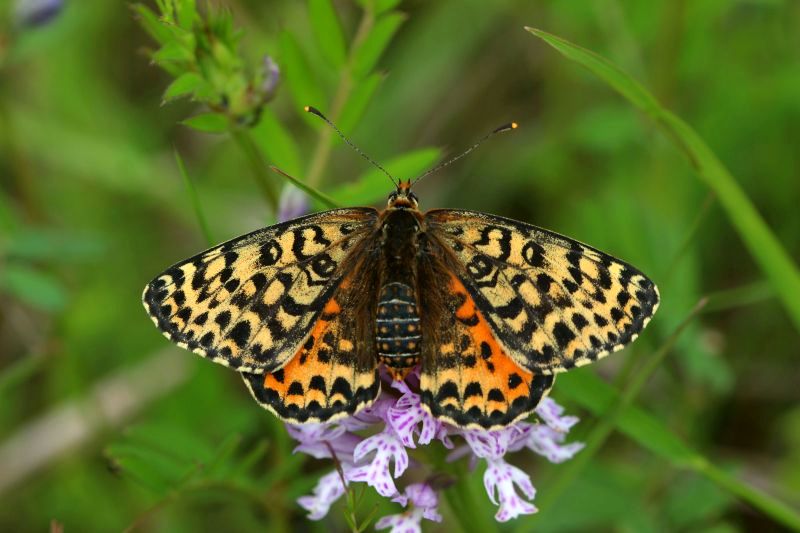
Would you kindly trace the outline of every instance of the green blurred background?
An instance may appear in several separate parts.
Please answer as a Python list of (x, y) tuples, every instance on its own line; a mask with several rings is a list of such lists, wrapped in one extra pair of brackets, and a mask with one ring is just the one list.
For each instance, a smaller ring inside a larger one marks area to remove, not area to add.
[[(498, 125), (514, 120), (522, 126), (418, 185), (422, 207), (466, 207), (524, 220), (574, 237), (636, 264), (659, 284), (664, 303), (642, 339), (620, 354), (561, 378), (553, 396), (583, 418), (572, 437), (585, 440), (599, 421), (582, 386), (589, 372), (623, 390), (704, 295), (709, 297), (633, 402), (659, 425), (648, 446), (616, 430), (574, 478), (563, 482), (564, 468), (522, 453), (510, 460), (530, 473), (542, 501), (554, 495), (540, 514), (501, 526), (508, 531), (768, 531), (787, 527), (686, 465), (654, 451), (663, 432), (689, 446), (724, 471), (800, 512), (800, 372), (797, 324), (779, 298), (780, 283), (769, 282), (719, 203), (670, 138), (601, 81), (524, 30), (524, 25), (542, 28), (611, 59), (691, 125), (725, 164), (796, 265), (800, 252), (800, 3), (788, 0), (725, 0), (403, 1), (381, 15), (353, 0), (332, 3), (348, 48), (367, 16), (386, 21), (385, 39), (362, 40), (367, 72), (348, 72), (310, 17), (306, 2), (225, 0), (243, 34), (240, 51), (252, 72), (268, 53), (282, 69), (281, 82), (257, 126), (215, 134), (195, 131), (180, 122), (207, 109), (185, 98), (162, 106), (162, 96), (174, 78), (153, 64), (148, 52), (158, 48), (126, 2), (99, 0), (67, 1), (51, 19), (35, 24), (19, 8), (32, 2), (2, 0), (0, 35), (0, 531), (42, 531), (63, 524), (65, 531), (238, 531), (343, 530), (341, 505), (321, 523), (308, 522), (293, 499), (309, 491), (329, 465), (289, 454), (292, 446), (278, 422), (254, 404), (237, 375), (170, 346), (153, 327), (140, 305), (141, 289), (156, 273), (207, 246), (193, 201), (194, 196), (216, 242), (275, 222), (275, 202), (264, 194), (285, 184), (258, 164), (275, 164), (316, 184), (343, 204), (383, 203), (391, 185), (300, 108), (308, 103), (328, 112), (344, 92), (355, 100), (342, 127), (361, 148), (404, 178), (459, 150)], [(493, 515), (477, 472), (468, 478), (483, 514)], [(456, 510), (443, 505), (445, 523), (425, 525), (431, 531), (452, 531)], [(188, 189), (173, 155), (180, 151), (192, 184)], [(399, 510), (381, 503), (381, 515)]]

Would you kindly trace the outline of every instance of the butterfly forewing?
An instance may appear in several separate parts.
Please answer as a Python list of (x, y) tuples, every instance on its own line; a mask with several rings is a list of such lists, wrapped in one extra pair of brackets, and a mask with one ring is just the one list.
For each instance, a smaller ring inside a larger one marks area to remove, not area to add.
[(596, 360), (634, 340), (655, 312), (659, 302), (658, 291), (654, 283), (632, 266), (576, 241), (534, 226), (487, 214), (457, 210), (432, 210), (425, 215), (427, 231), (442, 243), (463, 267), (459, 276), (500, 345), (519, 366), (533, 372), (548, 373), (558, 372)]
[(145, 289), (142, 301), (157, 327), (172, 341), (216, 362), (240, 371), (259, 374), (280, 368), (298, 351), (348, 270), (347, 259), (352, 251), (374, 228), (378, 213), (372, 208), (354, 208), (323, 212), (266, 228), (232, 240), (175, 265), (157, 277)]

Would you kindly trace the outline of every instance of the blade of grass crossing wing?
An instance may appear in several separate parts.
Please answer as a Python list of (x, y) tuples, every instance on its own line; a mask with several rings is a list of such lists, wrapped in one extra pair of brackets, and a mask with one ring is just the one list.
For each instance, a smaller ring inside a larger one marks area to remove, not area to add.
[(800, 299), (795, 296), (800, 293), (800, 271), (733, 177), (712, 151), (692, 128), (677, 116), (660, 106), (657, 100), (641, 85), (605, 58), (554, 35), (532, 28), (525, 29), (543, 40), (565, 56), (589, 69), (621, 94), (637, 107), (652, 117), (669, 137), (673, 139), (687, 155), (699, 176), (716, 194), (724, 210), (755, 260), (766, 275), (793, 321), (797, 329), (800, 330)]

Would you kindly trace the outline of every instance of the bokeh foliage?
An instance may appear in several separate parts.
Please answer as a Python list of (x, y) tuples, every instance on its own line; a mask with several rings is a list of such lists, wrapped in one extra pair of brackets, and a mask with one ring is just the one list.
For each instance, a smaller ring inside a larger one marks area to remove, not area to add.
[[(542, 513), (503, 527), (552, 531), (592, 529), (742, 531), (790, 526), (800, 507), (800, 399), (795, 285), (800, 245), (800, 157), (795, 140), (800, 138), (800, 7), (789, 0), (708, 2), (595, 0), (529, 2), (506, 0), (264, 2), (228, 0), (195, 10), (193, 0), (166, 0), (135, 6), (97, 0), (69, 3), (46, 25), (34, 27), (15, 18), (14, 2), (0, 2), (0, 397), (0, 464), (18, 467), (39, 456), (38, 468), (8, 484), (13, 468), (0, 472), (0, 530), (43, 530), (54, 519), (70, 530), (248, 530), (343, 529), (341, 507), (322, 523), (308, 523), (294, 502), (328, 467), (291, 455), (291, 444), (278, 422), (253, 404), (236, 375), (167, 346), (141, 310), (138, 294), (154, 273), (206, 246), (206, 239), (223, 240), (272, 222), (285, 180), (267, 169), (272, 163), (343, 204), (382, 203), (391, 185), (301, 107), (311, 104), (323, 110), (367, 152), (398, 176), (410, 177), (500, 124), (516, 119), (522, 127), (418, 185), (423, 207), (454, 206), (493, 212), (549, 227), (627, 259), (649, 273), (660, 286), (664, 304), (641, 341), (603, 362), (561, 377), (553, 395), (584, 417), (576, 436), (598, 444), (587, 461), (555, 466), (532, 460), (520, 465), (532, 474)], [(772, 270), (757, 253), (764, 239), (749, 238), (748, 207), (727, 204), (724, 193), (700, 179), (676, 140), (607, 85), (523, 29), (523, 24), (543, 29), (608, 58), (690, 126), (722, 164), (774, 236), (785, 266)], [(448, 499), (443, 530), (456, 523), (463, 507), (491, 518), (478, 471), (469, 478), (472, 489)], [(377, 501), (367, 494), (358, 511), (368, 515)], [(264, 59), (268, 54), (281, 69), (279, 84)], [(4, 460), (15, 441), (32, 444)]]

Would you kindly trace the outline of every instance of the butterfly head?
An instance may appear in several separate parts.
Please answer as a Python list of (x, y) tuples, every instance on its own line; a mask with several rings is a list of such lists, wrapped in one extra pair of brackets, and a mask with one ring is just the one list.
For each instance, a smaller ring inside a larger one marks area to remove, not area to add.
[(418, 209), (418, 199), (415, 194), (411, 190), (411, 180), (403, 181), (401, 180), (398, 184), (396, 190), (391, 193), (388, 198), (388, 208), (403, 209)]

